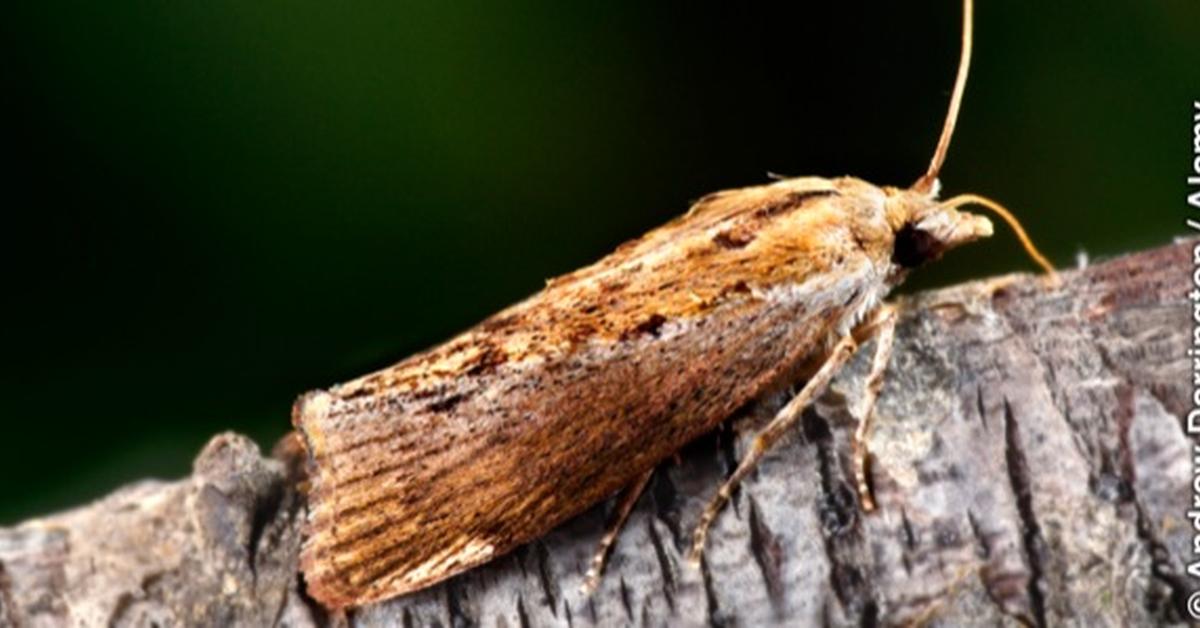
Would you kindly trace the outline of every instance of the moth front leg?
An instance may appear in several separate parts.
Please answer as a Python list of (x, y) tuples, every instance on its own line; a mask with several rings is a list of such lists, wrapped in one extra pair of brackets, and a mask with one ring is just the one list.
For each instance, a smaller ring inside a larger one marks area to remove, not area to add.
[(853, 334), (860, 344), (872, 338), (877, 339), (870, 369), (864, 387), (864, 395), (858, 414), (858, 424), (855, 431), (852, 446), (856, 484), (863, 510), (868, 512), (874, 510), (875, 505), (867, 478), (868, 437), (875, 406), (882, 386), (885, 373), (892, 354), (897, 320), (897, 312), (895, 306), (887, 303), (878, 309), (871, 320), (861, 325)]
[(834, 376), (855, 352), (858, 345), (852, 333), (838, 340), (824, 363), (805, 385), (754, 438), (749, 451), (731, 476), (724, 483), (705, 509), (695, 531), (693, 544), (688, 560), (698, 566), (710, 526), (741, 480), (753, 470), (762, 457), (776, 442), (796, 424), (805, 408), (824, 390)]

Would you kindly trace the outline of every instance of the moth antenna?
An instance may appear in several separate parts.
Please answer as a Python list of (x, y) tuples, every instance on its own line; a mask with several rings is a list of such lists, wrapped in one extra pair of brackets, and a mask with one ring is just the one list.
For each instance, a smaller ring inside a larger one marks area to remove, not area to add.
[(956, 79), (942, 132), (927, 171), (912, 186), (915, 191), (926, 193), (931, 192), (942, 167), (953, 134), (968, 76), (972, 49), (973, 0), (964, 0), (963, 5), (962, 43), (960, 59)]
[(978, 205), (990, 210), (999, 216), (1012, 228), (1023, 247), (1037, 265), (1041, 267), (1049, 277), (1057, 281), (1057, 272), (1052, 264), (1036, 247), (1016, 217), (1007, 209), (995, 201), (976, 194), (961, 194), (942, 202), (940, 206), (953, 209), (966, 205)]

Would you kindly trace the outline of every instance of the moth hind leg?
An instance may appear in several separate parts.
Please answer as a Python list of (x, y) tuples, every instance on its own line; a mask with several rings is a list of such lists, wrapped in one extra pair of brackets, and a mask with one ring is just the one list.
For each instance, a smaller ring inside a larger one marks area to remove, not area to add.
[(833, 377), (856, 351), (858, 345), (852, 333), (838, 340), (823, 364), (804, 386), (753, 439), (751, 447), (734, 472), (723, 484), (704, 510), (695, 530), (689, 560), (693, 565), (698, 566), (709, 528), (717, 515), (731, 497), (733, 491), (745, 476), (755, 468), (762, 457), (779, 439), (793, 427), (800, 418), (804, 409), (823, 391)]
[(653, 467), (641, 475), (635, 482), (624, 489), (619, 497), (614, 516), (600, 542), (592, 559), (583, 584), (580, 590), (586, 595), (591, 595), (597, 588), (611, 549), (637, 501), (644, 491), (654, 471)]

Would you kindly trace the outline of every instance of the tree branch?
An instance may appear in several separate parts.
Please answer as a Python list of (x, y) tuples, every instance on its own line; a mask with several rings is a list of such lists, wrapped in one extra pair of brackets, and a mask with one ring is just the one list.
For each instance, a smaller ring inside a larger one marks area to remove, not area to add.
[(345, 620), (354, 625), (847, 625), (928, 622), (947, 625), (1141, 625), (1186, 621), (1185, 599), (1197, 585), (1185, 574), (1193, 533), (1188, 523), (1192, 444), (1183, 428), (1192, 393), (1185, 351), (1190, 345), (1186, 300), (1193, 242), (1186, 242), (1066, 273), (1060, 288), (1026, 276), (974, 282), (905, 299), (895, 352), (871, 434), (872, 478), (879, 509), (866, 515), (858, 508), (848, 440), (854, 425), (850, 412), (868, 366), (870, 349), (861, 352), (805, 418), (802, 431), (769, 454), (715, 523), (701, 570), (690, 569), (681, 558), (700, 510), (748, 444), (750, 434), (783, 400), (764, 399), (746, 415), (685, 449), (681, 462), (661, 466), (616, 544), (607, 574), (591, 600), (577, 592), (612, 503), (596, 507), (530, 545), (437, 587), (332, 618), (303, 594), (296, 563), (303, 509), (294, 457), (263, 458), (250, 440), (234, 434), (217, 435), (197, 458), (192, 475), (178, 482), (137, 482), (87, 506), (0, 530), (0, 625), (316, 625)]

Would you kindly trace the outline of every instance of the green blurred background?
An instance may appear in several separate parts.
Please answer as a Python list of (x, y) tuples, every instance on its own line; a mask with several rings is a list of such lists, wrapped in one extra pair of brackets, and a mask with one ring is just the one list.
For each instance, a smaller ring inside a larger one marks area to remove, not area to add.
[[(767, 173), (857, 175), (882, 184), (909, 184), (923, 169), (937, 137), (957, 59), (959, 7), (955, 0), (934, 3), (746, 5), (532, 2), (479, 4), (427, 2), (334, 4), (308, 2), (20, 3), (4, 22), (6, 198), (3, 417), (0, 445), (0, 524), (70, 506), (137, 478), (181, 476), (209, 435), (226, 428), (248, 433), (267, 448), (289, 428), (289, 406), (296, 394), (380, 367), (448, 336), (687, 208), (688, 201), (715, 189), (763, 182)], [(1006, 202), (1059, 265), (1070, 265), (1081, 248), (1099, 257), (1163, 243), (1183, 231), (1185, 178), (1191, 163), (1191, 101), (1200, 97), (1200, 4), (1192, 0), (1120, 2), (984, 2), (977, 9), (977, 52), (960, 125), (943, 178), (946, 193), (978, 191)], [(925, 286), (1031, 267), (1008, 232), (1002, 232), (924, 272)]]

